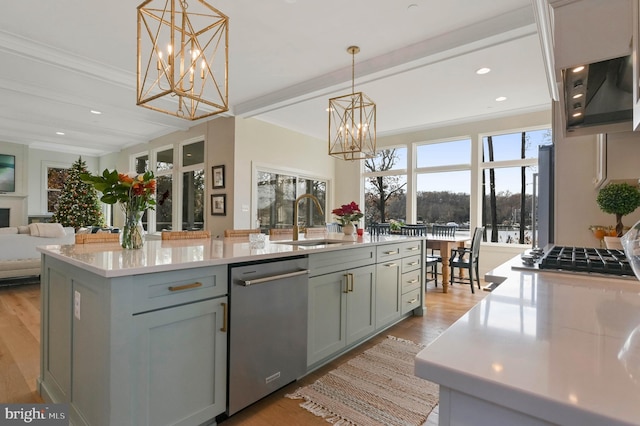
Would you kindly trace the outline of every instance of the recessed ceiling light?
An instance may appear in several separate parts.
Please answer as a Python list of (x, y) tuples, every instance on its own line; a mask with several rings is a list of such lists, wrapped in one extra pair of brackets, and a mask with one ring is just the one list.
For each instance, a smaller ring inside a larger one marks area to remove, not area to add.
[(507, 98), (503, 96), (499, 96), (501, 97), (497, 97), (495, 100), (498, 102), (501, 102), (506, 100)]
[(572, 116), (575, 117), (579, 117), (583, 115), (582, 112), (575, 112), (577, 113), (573, 113)]
[(414, 3), (408, 5), (407, 9), (411, 11), (413, 9), (417, 9), (418, 7), (418, 5)]
[(491, 69), (487, 67), (483, 67), (476, 70), (476, 74), (481, 75), (489, 73), (491, 70)]
[(572, 98), (574, 99), (578, 99), (582, 97), (583, 95), (583, 93), (577, 93), (573, 95)]
[(577, 73), (585, 69), (585, 67), (583, 66), (579, 66), (574, 68), (573, 67), (572, 72)]
[(102, 112), (100, 111), (94, 110), (89, 111), (93, 114), (98, 115), (102, 114)]
[(65, 135), (65, 133), (60, 131), (58, 131), (57, 130), (56, 135), (60, 135), (61, 136)]

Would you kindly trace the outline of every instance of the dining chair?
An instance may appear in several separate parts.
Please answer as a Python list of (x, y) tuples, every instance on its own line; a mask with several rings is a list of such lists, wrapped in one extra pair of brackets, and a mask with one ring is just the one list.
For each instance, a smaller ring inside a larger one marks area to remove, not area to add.
[(434, 236), (447, 237), (455, 237), (456, 229), (457, 231), (457, 226), (453, 225), (443, 225), (435, 224), (433, 225), (432, 226), (432, 235)]
[(332, 223), (328, 223), (326, 224), (326, 228), (327, 232), (342, 232), (342, 227), (340, 223), (334, 222)]
[[(328, 227), (307, 227), (305, 231), (305, 236), (306, 238), (315, 237), (322, 237), (326, 236), (327, 232), (329, 232), (327, 228)], [(335, 232), (339, 232), (337, 231), (332, 231)]]
[(185, 231), (161, 231), (161, 240), (169, 240), (192, 239), (197, 239), (210, 238), (210, 232), (205, 230)]
[(371, 236), (388, 235), (390, 234), (390, 224), (388, 223), (373, 223), (369, 225), (368, 230), (369, 228), (369, 233)]
[(261, 233), (261, 229), (226, 229), (224, 232), (224, 237), (248, 237), (250, 233), (251, 234), (257, 233)]
[[(461, 247), (451, 249), (451, 255), (449, 261), (450, 271), (450, 284), (458, 283), (470, 284), (472, 293), (475, 293), (473, 282), (475, 277), (475, 279), (480, 290), (479, 269), (479, 254), (483, 231), (483, 227), (477, 227), (474, 232), (473, 239), (470, 247)], [(468, 279), (455, 274), (454, 272), (454, 268), (458, 268), (459, 270), (467, 269), (468, 273)]]
[(272, 237), (280, 237), (293, 236), (293, 228), (270, 228), (269, 231), (269, 236)]
[(405, 224), (401, 226), (400, 231), (401, 235), (414, 236), (427, 236), (427, 226), (418, 224)]
[[(448, 225), (432, 224), (432, 235), (435, 237), (454, 237), (458, 226), (452, 225)], [(437, 288), (437, 276), (438, 264), (442, 264), (442, 257), (437, 249), (431, 249), (430, 255), (434, 258), (436, 262), (435, 268), (435, 285)], [(445, 267), (444, 265), (441, 267)]]

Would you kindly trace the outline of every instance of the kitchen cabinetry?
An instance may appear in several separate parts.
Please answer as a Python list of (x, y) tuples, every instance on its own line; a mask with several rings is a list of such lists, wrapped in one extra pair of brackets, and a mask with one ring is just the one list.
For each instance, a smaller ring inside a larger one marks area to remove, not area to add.
[(421, 280), (422, 272), (422, 240), (378, 246), (376, 256), (377, 260), (376, 275), (376, 328), (382, 328), (398, 320), (403, 315), (420, 306), (422, 284)]
[(309, 301), (308, 322), (309, 326), (307, 354), (307, 365), (310, 366), (342, 350), (348, 346), (372, 334), (375, 329), (375, 267), (371, 265), (353, 269), (332, 273), (310, 278), (309, 283)]
[(324, 361), (341, 353), (399, 320), (421, 306), (423, 285), (422, 280), (422, 239), (408, 242), (396, 243), (322, 253), (309, 254), (310, 276), (309, 284), (308, 345), (307, 365), (310, 370), (317, 367)]
[(74, 425), (191, 425), (210, 421), (226, 410), (226, 338), (227, 266), (217, 266), (107, 278), (46, 255), (44, 255), (41, 283), (41, 339), (42, 351), (39, 390), (45, 402), (70, 403), (70, 419)]
[(220, 297), (134, 316), (133, 329), (135, 344), (132, 370), (134, 374), (132, 388), (135, 424), (144, 425), (191, 425), (204, 423), (225, 411), (227, 337), (225, 332), (227, 297)]

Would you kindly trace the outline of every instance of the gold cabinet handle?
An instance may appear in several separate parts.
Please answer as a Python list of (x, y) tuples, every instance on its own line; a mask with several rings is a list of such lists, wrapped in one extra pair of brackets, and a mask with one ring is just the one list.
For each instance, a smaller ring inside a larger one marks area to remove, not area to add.
[(419, 247), (410, 247), (405, 250), (409, 251), (414, 251), (419, 250)]
[(391, 263), (389, 264), (385, 264), (385, 267), (395, 267), (398, 265), (395, 263)]
[(412, 284), (417, 282), (420, 280), (416, 279), (414, 279), (407, 281), (408, 284)]
[(354, 291), (354, 275), (351, 273), (347, 274), (350, 276), (350, 287), (349, 291), (352, 292)]
[(227, 330), (227, 303), (222, 302), (221, 304), (223, 308), (223, 323), (221, 328), (220, 329), (221, 332), (226, 332)]
[(407, 264), (407, 266), (412, 266), (417, 265), (420, 263), (416, 261), (417, 262), (412, 262)]
[(392, 251), (383, 252), (385, 253), (383, 254), (389, 255), (396, 254), (399, 252), (396, 250)]
[(344, 275), (345, 279), (345, 286), (344, 293), (348, 293), (349, 291), (350, 275), (352, 274), (348, 273), (347, 273)]
[(203, 284), (200, 282), (195, 282), (193, 283), (175, 286), (169, 286), (169, 290), (172, 291), (178, 291), (195, 288), (201, 287)]
[(414, 303), (418, 301), (418, 298), (415, 298), (411, 300), (406, 303), (410, 304)]

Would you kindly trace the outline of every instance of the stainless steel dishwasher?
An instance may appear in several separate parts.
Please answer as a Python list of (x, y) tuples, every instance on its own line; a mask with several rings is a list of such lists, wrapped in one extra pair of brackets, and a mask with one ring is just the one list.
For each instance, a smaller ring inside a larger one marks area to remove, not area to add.
[(306, 371), (307, 345), (308, 261), (306, 257), (283, 260), (248, 264), (231, 267), (231, 286), (229, 296), (229, 354), (228, 399), (227, 415), (232, 415), (247, 406), (304, 375)]

